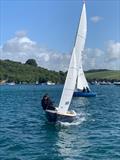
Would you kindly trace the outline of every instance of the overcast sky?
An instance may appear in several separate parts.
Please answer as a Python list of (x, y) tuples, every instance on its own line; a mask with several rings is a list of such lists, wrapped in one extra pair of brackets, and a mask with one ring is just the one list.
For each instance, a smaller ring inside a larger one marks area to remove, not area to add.
[[(7, 59), (24, 62), (28, 59), (32, 58), (36, 59), (38, 65), (42, 66), (49, 69), (56, 70), (67, 70), (73, 46), (78, 23), (82, 8), (83, 3), (82, 0), (24, 0), (20, 1), (10, 0), (0, 0), (0, 33), (1, 37), (0, 42), (0, 59)], [(92, 69), (104, 68), (111, 69), (120, 69), (120, 0), (86, 0), (87, 15), (88, 25), (88, 30), (83, 61), (83, 65), (85, 70)]]

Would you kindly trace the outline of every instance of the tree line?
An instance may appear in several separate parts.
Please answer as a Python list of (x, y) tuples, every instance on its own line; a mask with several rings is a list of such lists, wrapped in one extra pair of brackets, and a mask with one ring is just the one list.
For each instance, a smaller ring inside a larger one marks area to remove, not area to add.
[[(0, 60), (0, 80), (5, 80), (8, 82), (22, 83), (24, 82), (29, 83), (33, 83), (37, 82), (40, 83), (44, 83), (48, 81), (51, 81), (58, 84), (63, 84), (65, 80), (67, 72), (60, 71), (58, 72), (49, 70), (38, 66), (35, 60), (33, 59), (29, 59), (23, 64), (20, 62), (16, 62), (8, 60)], [(120, 81), (120, 70), (115, 71), (111, 70), (103, 69), (99, 69), (97, 70), (90, 70), (85, 72), (85, 75), (87, 79), (89, 82), (94, 81), (112, 81), (110, 82), (116, 81)]]
[(37, 81), (39, 83), (44, 83), (48, 81), (51, 81), (55, 83), (64, 83), (66, 75), (67, 74), (61, 71), (58, 72), (45, 69), (41, 67), (37, 66), (37, 64), (35, 60), (33, 59), (29, 59), (23, 64), (20, 62), (16, 62), (8, 60), (0, 60), (0, 80), (7, 80), (7, 82), (11, 82), (20, 83), (26, 82), (27, 83), (35, 83)]

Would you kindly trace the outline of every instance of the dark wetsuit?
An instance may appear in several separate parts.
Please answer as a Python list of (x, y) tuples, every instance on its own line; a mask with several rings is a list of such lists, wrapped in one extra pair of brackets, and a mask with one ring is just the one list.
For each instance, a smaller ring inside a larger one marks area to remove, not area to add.
[(82, 92), (86, 92), (86, 89), (84, 87)]
[(41, 99), (41, 103), (44, 111), (45, 110), (46, 110), (47, 107), (46, 102), (44, 98), (44, 96), (42, 100)]
[(44, 96), (41, 102), (43, 109), (44, 110), (48, 109), (49, 110), (55, 110), (55, 106), (54, 108), (53, 103), (48, 96), (46, 96), (48, 97)]
[(89, 92), (90, 92), (88, 87), (86, 87), (86, 91)]

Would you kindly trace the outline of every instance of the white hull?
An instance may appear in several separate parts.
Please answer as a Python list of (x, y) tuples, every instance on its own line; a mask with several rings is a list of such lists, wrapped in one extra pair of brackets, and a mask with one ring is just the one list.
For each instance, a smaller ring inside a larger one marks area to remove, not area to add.
[(61, 122), (69, 122), (70, 123), (74, 121), (76, 117), (76, 115), (77, 115), (75, 111), (69, 111), (66, 113), (59, 113), (56, 109), (55, 111), (53, 110), (47, 110), (45, 111), (46, 115), (46, 116), (49, 122), (54, 122), (52, 123)]

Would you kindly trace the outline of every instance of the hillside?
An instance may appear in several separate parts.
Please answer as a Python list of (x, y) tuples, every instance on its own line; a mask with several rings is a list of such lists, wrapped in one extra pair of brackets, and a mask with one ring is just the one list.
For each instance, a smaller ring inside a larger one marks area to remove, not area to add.
[(120, 71), (106, 70), (92, 70), (94, 71), (89, 71), (85, 72), (86, 78), (90, 81), (94, 80), (101, 81), (105, 80), (106, 81), (120, 81)]
[(57, 83), (64, 83), (65, 75), (62, 71), (58, 72), (52, 71), (50, 71), (41, 67), (35, 67), (27, 64), (23, 64), (19, 62), (16, 62), (8, 60), (0, 60), (0, 80), (8, 80), (6, 81), (11, 82), (13, 81), (17, 83), (24, 82), (31, 83), (35, 83), (37, 80), (40, 83), (45, 83), (43, 82), (51, 81)]
[[(63, 71), (57, 72), (48, 70), (41, 67), (37, 67), (26, 64), (23, 64), (19, 62), (16, 62), (8, 60), (0, 60), (0, 80), (8, 80), (6, 81), (11, 82), (13, 81), (17, 83), (24, 82), (31, 83), (35, 83), (37, 80), (39, 83), (48, 82), (46, 81), (51, 81), (57, 83), (64, 83), (65, 78), (66, 74), (67, 73), (61, 72)], [(92, 81), (94, 80), (101, 81), (105, 80), (106, 81), (120, 81), (120, 71), (102, 70), (89, 70), (91, 71), (86, 71), (85, 74), (88, 81)]]

